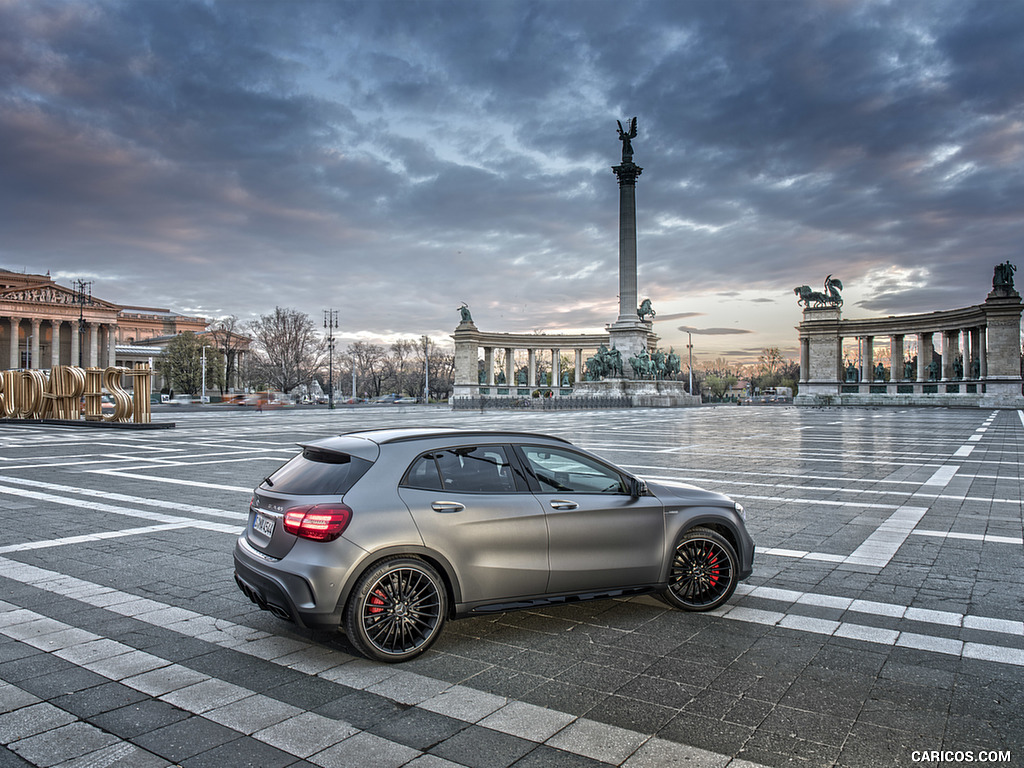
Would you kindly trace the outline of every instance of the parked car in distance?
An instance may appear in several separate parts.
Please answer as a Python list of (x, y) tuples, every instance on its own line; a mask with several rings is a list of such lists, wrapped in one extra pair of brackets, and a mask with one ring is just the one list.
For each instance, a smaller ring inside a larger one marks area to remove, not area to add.
[[(113, 414), (116, 405), (112, 396), (108, 394), (103, 394), (101, 397), (101, 401), (100, 405), (102, 414), (106, 416)], [(80, 400), (80, 413), (86, 413), (86, 402), (84, 396)]]
[(583, 600), (654, 592), (672, 607), (694, 611), (714, 610), (730, 598), (738, 582), (751, 575), (754, 552), (742, 507), (726, 496), (677, 482), (647, 482), (564, 440), (539, 434), (408, 428), (354, 432), (301, 445), (302, 451), (265, 479), (250, 498), (247, 527), (234, 546), (235, 582), (258, 607), (305, 627), (341, 628), (358, 651), (381, 662), (409, 660), (430, 648), (449, 619)]

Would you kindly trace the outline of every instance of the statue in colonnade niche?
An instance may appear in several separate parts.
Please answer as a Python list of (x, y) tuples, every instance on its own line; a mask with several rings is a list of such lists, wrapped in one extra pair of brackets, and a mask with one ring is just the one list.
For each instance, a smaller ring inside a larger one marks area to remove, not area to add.
[(874, 373), (874, 378), (876, 381), (885, 379), (885, 369), (882, 363), (880, 362), (875, 366)]
[(959, 379), (963, 379), (964, 368), (962, 358), (958, 357), (954, 359), (953, 365), (954, 373), (954, 378)]
[(845, 381), (848, 383), (857, 383), (859, 378), (859, 371), (852, 361), (847, 364), (845, 371)]
[(917, 363), (917, 358), (915, 355), (913, 358), (909, 359), (904, 362), (904, 379), (911, 380), (915, 378), (915, 371)]
[(978, 358), (974, 358), (971, 363), (971, 378), (976, 380), (980, 379), (980, 361)]

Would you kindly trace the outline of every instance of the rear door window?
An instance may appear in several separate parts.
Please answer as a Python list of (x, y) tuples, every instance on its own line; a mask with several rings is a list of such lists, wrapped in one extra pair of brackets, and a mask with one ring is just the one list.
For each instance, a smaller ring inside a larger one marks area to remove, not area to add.
[(496, 445), (452, 448), (436, 451), (420, 456), (410, 467), (403, 484), (410, 487), (432, 490), (442, 490), (455, 493), (513, 493), (518, 490), (515, 477), (515, 468), (510, 462), (505, 447)]
[(265, 486), (276, 492), (297, 495), (341, 495), (347, 492), (371, 465), (369, 461), (341, 453), (331, 452), (313, 448), (305, 448), (302, 453), (296, 456), (277, 470), (264, 481)]

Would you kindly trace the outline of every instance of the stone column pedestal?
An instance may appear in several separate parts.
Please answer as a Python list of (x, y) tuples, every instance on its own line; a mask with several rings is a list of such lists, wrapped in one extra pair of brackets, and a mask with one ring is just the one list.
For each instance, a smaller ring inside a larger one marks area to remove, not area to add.
[(984, 402), (995, 407), (1006, 407), (1021, 408), (1024, 404), (1020, 366), (1020, 342), (1022, 303), (1020, 295), (1011, 288), (993, 288), (983, 306), (987, 321), (987, 343), (986, 370), (984, 374)]

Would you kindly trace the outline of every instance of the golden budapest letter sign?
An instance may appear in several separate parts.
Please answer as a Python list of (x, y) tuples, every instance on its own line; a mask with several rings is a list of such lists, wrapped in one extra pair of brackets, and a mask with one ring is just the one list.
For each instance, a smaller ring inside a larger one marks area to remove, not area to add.
[[(151, 410), (152, 370), (143, 363), (134, 367), (82, 368), (71, 366), (57, 366), (48, 373), (42, 370), (12, 370), (0, 372), (0, 417), (20, 419), (46, 419), (118, 422), (151, 423)], [(105, 394), (113, 401), (113, 410), (103, 413), (103, 398)], [(124, 376), (130, 376), (134, 382), (130, 392), (120, 385)]]

